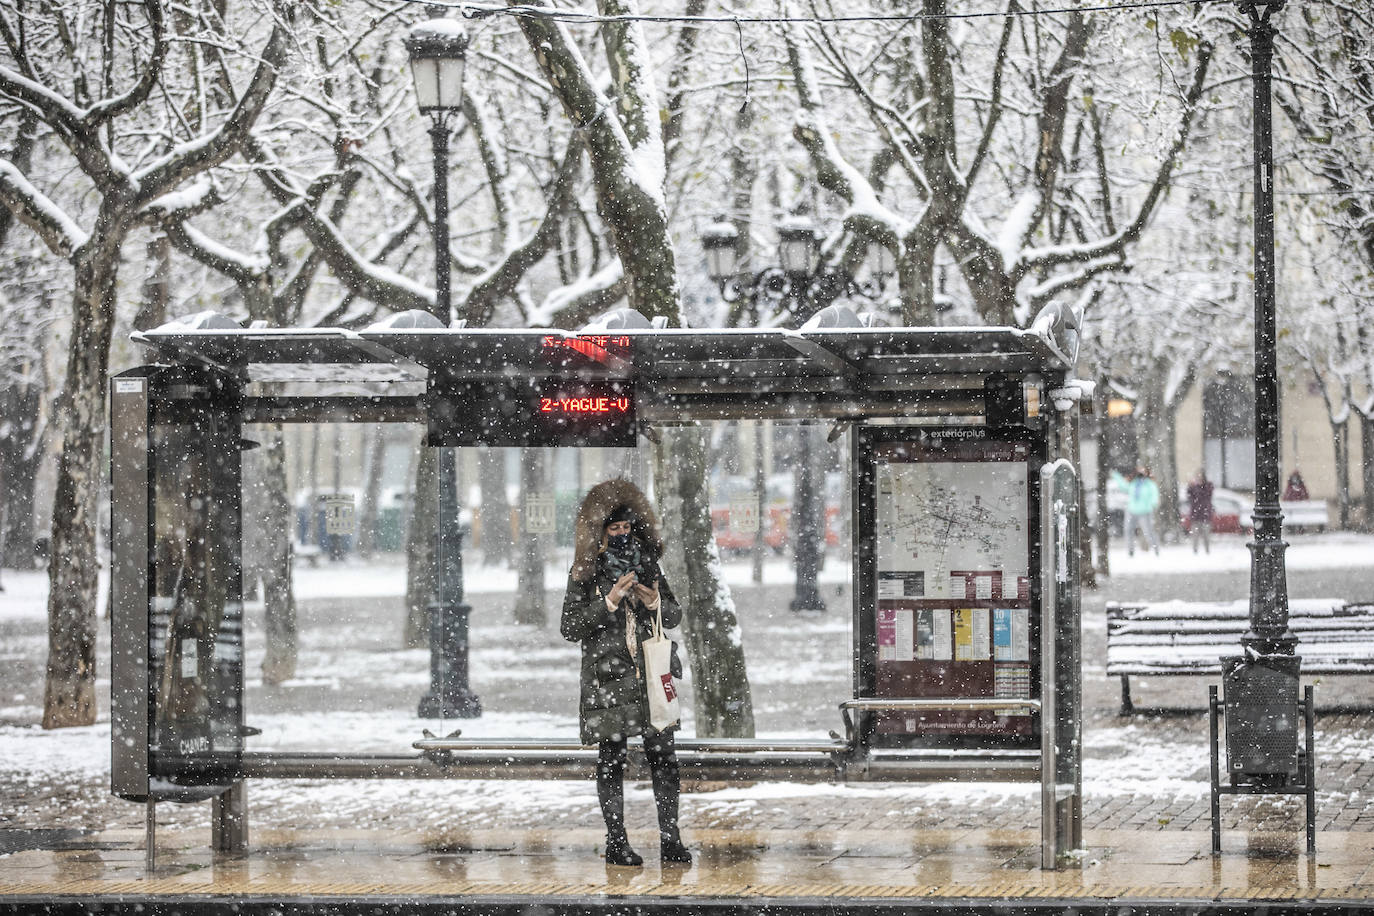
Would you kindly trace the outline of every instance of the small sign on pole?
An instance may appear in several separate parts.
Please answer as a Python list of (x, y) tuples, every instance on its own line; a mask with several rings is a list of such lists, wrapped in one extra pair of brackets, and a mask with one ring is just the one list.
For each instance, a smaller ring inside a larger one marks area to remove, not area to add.
[(556, 530), (556, 499), (551, 496), (534, 495), (526, 498), (524, 514), (524, 528), (527, 533), (534, 534), (553, 534)]
[(355, 533), (356, 527), (355, 505), (353, 496), (348, 494), (327, 494), (322, 497), (325, 521), (325, 534), (330, 535), (351, 535)]
[(757, 496), (738, 497), (731, 500), (729, 510), (729, 527), (732, 532), (741, 533), (753, 533), (759, 530), (759, 522), (758, 501)]

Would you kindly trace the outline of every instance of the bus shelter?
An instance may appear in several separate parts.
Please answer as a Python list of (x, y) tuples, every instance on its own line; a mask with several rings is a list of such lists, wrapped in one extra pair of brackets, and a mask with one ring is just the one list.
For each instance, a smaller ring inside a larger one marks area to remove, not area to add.
[(828, 309), (801, 330), (665, 330), (624, 309), (581, 331), (445, 328), (422, 313), (403, 314), (365, 330), (247, 328), (209, 313), (134, 335), (156, 360), (112, 378), (112, 792), (147, 804), (150, 850), (156, 802), (214, 799), (215, 844), (232, 849), (247, 838), (242, 782), (252, 778), (589, 778), (596, 751), (568, 740), (423, 737), (388, 754), (357, 754), (324, 747), (289, 753), (252, 750), (253, 710), (245, 709), (242, 471), (246, 423), (409, 423), (423, 425), (430, 447), (635, 446), (658, 427), (712, 420), (767, 419), (815, 423), (850, 432), (852, 531), (852, 694), (835, 711), (837, 731), (812, 739), (678, 739), (684, 778), (852, 782), (960, 780), (1039, 782), (1043, 868), (1055, 868), (1063, 852), (1081, 845), (1081, 698), (1079, 628), (1079, 489), (1074, 462), (1081, 384), (1072, 379), (1078, 331), (1073, 313), (1052, 305), (1028, 328), (864, 328), (845, 309)]

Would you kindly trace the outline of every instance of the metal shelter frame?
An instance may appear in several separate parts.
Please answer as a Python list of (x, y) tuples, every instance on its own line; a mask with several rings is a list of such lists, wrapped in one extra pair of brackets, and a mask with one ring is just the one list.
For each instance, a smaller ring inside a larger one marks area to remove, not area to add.
[[(205, 473), (233, 497), (207, 510), (210, 549), (228, 553), (221, 573), (233, 580), (239, 567), (238, 447), (242, 423), (427, 422), (432, 444), (514, 443), (510, 425), (494, 414), (551, 380), (570, 387), (616, 381), (633, 394), (636, 429), (717, 419), (782, 419), (886, 427), (1023, 426), (1043, 438), (1045, 461), (1033, 485), (1041, 494), (1039, 524), (1032, 524), (1032, 598), (1040, 609), (1041, 696), (1026, 699), (854, 697), (840, 705), (846, 733), (826, 740), (678, 740), (679, 759), (685, 778), (846, 782), (963, 780), (1040, 782), (1042, 868), (1057, 868), (1064, 852), (1081, 846), (1081, 684), (1078, 611), (1076, 438), (1080, 386), (1071, 377), (1077, 346), (1076, 319), (1053, 305), (1029, 328), (807, 328), (792, 330), (690, 330), (614, 327), (572, 331), (441, 328), (409, 314), (367, 330), (247, 328), (210, 313), (133, 335), (156, 352), (157, 362), (111, 379), (112, 467), (112, 792), (146, 804), (151, 863), (156, 801), (213, 798), (215, 847), (242, 848), (247, 838), (245, 778), (585, 778), (594, 766), (596, 749), (558, 741), (431, 738), (414, 742), (414, 754), (255, 752), (242, 749), (242, 659), (225, 677), (237, 680), (238, 750), (201, 766), (193, 753), (153, 747), (154, 647), (166, 635), (153, 590), (155, 463), (155, 417), (190, 417), (197, 449), (209, 442), (233, 459), (211, 460)], [(877, 713), (1019, 708), (1037, 717), (1038, 748), (870, 748), (863, 723)], [(453, 434), (453, 397), (482, 399), (477, 424)], [(856, 529), (854, 576), (861, 577), (858, 543), (875, 532)], [(240, 599), (234, 579), (225, 606)], [(632, 753), (631, 772), (644, 764)]]

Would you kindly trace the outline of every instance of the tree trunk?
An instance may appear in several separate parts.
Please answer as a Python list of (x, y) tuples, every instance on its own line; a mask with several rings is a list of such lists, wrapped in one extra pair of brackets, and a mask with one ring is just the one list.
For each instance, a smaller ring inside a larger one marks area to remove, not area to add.
[(1178, 399), (1164, 405), (1159, 433), (1163, 467), (1157, 472), (1156, 477), (1160, 492), (1161, 531), (1168, 534), (1170, 540), (1178, 540), (1181, 536), (1179, 504), (1179, 477), (1177, 463), (1177, 439), (1176, 432)]
[(35, 566), (35, 495), (37, 470), (45, 454), (39, 425), (41, 380), (35, 379), (35, 383), (12, 388), (0, 396), (0, 418), (8, 428), (8, 434), (0, 438), (0, 478), (4, 481), (0, 492), (0, 526), (0, 566), (28, 570)]
[(170, 301), (171, 251), (171, 241), (165, 233), (158, 233), (148, 242), (146, 250), (149, 268), (144, 284), (142, 301), (133, 321), (133, 327), (138, 330), (147, 330), (157, 327), (166, 322), (167, 307)]
[(434, 552), (434, 543), (437, 526), (438, 467), (436, 449), (422, 445), (416, 465), (412, 508), (407, 529), (406, 549), (407, 555), (406, 619), (403, 640), (407, 648), (427, 647), (429, 639), (429, 605), (434, 599), (436, 591)]
[(1362, 525), (1364, 530), (1374, 530), (1374, 417), (1359, 413), (1361, 440), (1361, 471), (1363, 495), (1362, 504)]
[(263, 683), (270, 685), (278, 684), (295, 677), (297, 665), (298, 640), (291, 560), (291, 542), (292, 508), (287, 489), (284, 433), (280, 424), (263, 427), (264, 444), (254, 455), (259, 454), (257, 473), (262, 499), (260, 572), (263, 588), (266, 652), (262, 666)]
[(771, 431), (771, 423), (761, 420), (754, 422), (753, 464), (753, 492), (758, 526), (756, 530), (751, 553), (751, 581), (757, 585), (762, 585), (766, 545), (765, 538), (769, 521), (769, 508), (766, 489), (765, 458), (765, 435)]
[(667, 470), (667, 477), (659, 479), (659, 493), (674, 489), (681, 504), (682, 548), (685, 582), (677, 587), (678, 599), (684, 603), (684, 631), (692, 678), (697, 737), (751, 738), (755, 735), (752, 701), (739, 625), (733, 600), (723, 582), (723, 572), (710, 521), (709, 496), (706, 485), (706, 448), (703, 431), (697, 426), (663, 431), (667, 460), (659, 462), (659, 470)]
[(1332, 421), (1334, 464), (1336, 475), (1338, 514), (1338, 527), (1342, 530), (1347, 530), (1349, 526), (1350, 506), (1349, 428), (1349, 414), (1343, 422)]
[(1093, 415), (1097, 417), (1097, 517), (1092, 521), (1097, 527), (1097, 573), (1101, 576), (1110, 576), (1112, 572), (1111, 564), (1107, 557), (1107, 548), (1111, 542), (1112, 530), (1112, 513), (1107, 504), (1107, 489), (1111, 480), (1110, 456), (1108, 452), (1111, 447), (1111, 438), (1107, 413), (1107, 377), (1099, 374), (1093, 396)]
[[(481, 495), (481, 545), (483, 552), (483, 566), (510, 567), (513, 547), (510, 529), (510, 508), (506, 487), (507, 459), (505, 450), (500, 448), (483, 448), (478, 453), (479, 486)], [(522, 464), (522, 487), (524, 469)]]
[[(547, 627), (547, 607), (545, 596), (544, 560), (546, 553), (547, 535), (529, 531), (527, 525), (528, 517), (522, 505), (519, 515), (520, 521), (519, 567), (514, 619), (516, 624)], [(526, 504), (531, 496), (544, 495), (547, 490), (545, 454), (542, 449), (526, 447), (520, 450), (521, 495)]]
[(797, 470), (789, 536), (793, 545), (796, 586), (791, 610), (802, 612), (820, 612), (825, 610), (825, 604), (819, 593), (817, 581), (822, 560), (824, 539), (823, 497), (818, 477), (824, 479), (818, 468), (823, 459), (823, 450), (817, 446), (815, 430), (811, 424), (805, 424), (797, 429)]
[(364, 559), (370, 558), (377, 550), (378, 506), (382, 480), (387, 439), (384, 425), (377, 425), (372, 428), (369, 443), (367, 471), (363, 488), (357, 534), (357, 554)]
[(46, 729), (94, 724), (96, 717), (96, 612), (99, 566), (97, 547), (97, 514), (103, 454), (105, 383), (115, 312), (116, 275), (119, 253), (117, 240), (95, 239), (75, 259), (71, 339), (64, 387), (55, 413), (63, 448), (59, 458), (54, 499), (49, 572), (48, 625), (49, 642), (42, 727)]

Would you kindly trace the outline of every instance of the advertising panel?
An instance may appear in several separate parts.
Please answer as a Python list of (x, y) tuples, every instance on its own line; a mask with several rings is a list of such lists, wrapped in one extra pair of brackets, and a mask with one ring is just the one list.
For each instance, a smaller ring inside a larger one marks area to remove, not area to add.
[[(962, 427), (885, 433), (860, 450), (871, 463), (868, 473), (875, 536), (867, 571), (871, 585), (870, 599), (861, 605), (860, 631), (871, 630), (872, 657), (859, 666), (861, 695), (890, 699), (991, 698), (1027, 699), (1038, 694), (1038, 666), (1032, 648), (1038, 644), (1038, 618), (1032, 598), (1033, 464), (1038, 464), (1036, 443), (1025, 439), (1000, 438), (997, 431)], [(1023, 709), (939, 710), (875, 713), (871, 740), (877, 745), (984, 746), (1030, 744), (1035, 738), (1035, 718)]]

